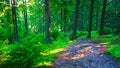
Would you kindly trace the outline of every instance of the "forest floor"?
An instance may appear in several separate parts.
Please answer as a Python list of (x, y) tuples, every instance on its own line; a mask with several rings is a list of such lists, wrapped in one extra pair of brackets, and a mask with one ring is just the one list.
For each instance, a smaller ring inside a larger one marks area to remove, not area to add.
[(106, 53), (106, 47), (107, 49), (106, 43), (99, 40), (86, 40), (81, 38), (77, 40), (79, 41), (78, 42), (73, 44), (72, 45), (65, 48), (64, 51), (63, 51), (59, 54), (56, 55), (56, 58), (52, 67), (49, 68), (120, 68), (120, 63), (118, 63), (110, 56)]

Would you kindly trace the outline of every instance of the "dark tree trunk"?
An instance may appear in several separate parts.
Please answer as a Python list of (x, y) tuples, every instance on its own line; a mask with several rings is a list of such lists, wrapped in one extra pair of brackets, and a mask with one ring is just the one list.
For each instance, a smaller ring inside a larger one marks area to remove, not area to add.
[(50, 13), (50, 0), (45, 0), (45, 9), (46, 21), (46, 44), (50, 43), (50, 26), (51, 22)]
[(62, 28), (63, 20), (63, 11), (61, 7), (61, 21), (60, 28), (62, 32), (63, 26)]
[(84, 5), (82, 4), (81, 10), (82, 8), (80, 15), (81, 13), (80, 20), (80, 30), (83, 30), (84, 28), (84, 16), (83, 11), (84, 13), (83, 9), (84, 11)]
[(72, 39), (76, 39), (77, 28), (78, 24), (79, 13), (80, 5), (80, 0), (77, 0), (76, 3), (75, 13), (75, 17), (73, 25), (73, 28)]
[(84, 22), (83, 18), (84, 20), (83, 16), (84, 18), (83, 14), (81, 14), (80, 25), (80, 30), (83, 30), (84, 28), (84, 24), (83, 26)]
[(118, 21), (116, 22), (118, 22), (116, 27), (117, 29), (116, 33), (119, 33), (120, 35), (120, 9), (118, 9)]
[(11, 0), (12, 10), (12, 15), (14, 27), (14, 37), (15, 41), (19, 42), (17, 41), (19, 41), (18, 38), (18, 30), (17, 23), (16, 10), (15, 4), (15, 0)]
[(105, 15), (106, 5), (107, 1), (105, 0), (104, 0), (103, 4), (102, 13), (100, 26), (99, 36), (103, 35), (104, 34), (104, 30), (103, 32), (104, 28), (104, 23)]
[(96, 16), (96, 30), (98, 30), (98, 26), (99, 20), (99, 12), (98, 7), (97, 5)]
[(91, 4), (90, 13), (90, 21), (88, 27), (88, 38), (91, 38), (92, 24), (92, 19), (93, 17), (92, 16), (93, 12), (94, 0), (91, 0)]
[(64, 23), (64, 27), (63, 28), (64, 32), (66, 32), (66, 28), (67, 24), (66, 23), (67, 19), (66, 12), (67, 14), (67, 10), (65, 6), (66, 6), (66, 1), (63, 1), (64, 10), (63, 11), (63, 15)]
[[(28, 24), (27, 13), (27, 8), (25, 8), (24, 11), (24, 19), (26, 32), (28, 32)], [(26, 4), (26, 0), (24, 2), (24, 4)]]

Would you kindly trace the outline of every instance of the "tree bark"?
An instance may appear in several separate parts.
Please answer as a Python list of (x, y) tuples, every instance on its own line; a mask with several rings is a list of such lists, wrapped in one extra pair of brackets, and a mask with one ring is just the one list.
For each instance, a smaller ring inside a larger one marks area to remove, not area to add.
[(99, 14), (98, 7), (97, 5), (96, 16), (96, 30), (98, 30), (98, 26), (99, 20)]
[(76, 39), (77, 30), (78, 22), (79, 14), (80, 4), (80, 0), (77, 0), (76, 3), (75, 13), (75, 17), (73, 25), (73, 26), (72, 39)]
[(11, 0), (12, 10), (12, 15), (14, 27), (14, 38), (16, 42), (20, 41), (18, 39), (18, 30), (17, 23), (16, 10), (15, 4), (15, 0)]
[(67, 12), (66, 5), (66, 1), (63, 0), (63, 7), (64, 5), (63, 13), (64, 25), (63, 29), (65, 33), (66, 32), (66, 28), (67, 24), (66, 25), (67, 18), (66, 14)]
[(62, 32), (63, 26), (62, 28), (63, 22), (63, 9), (61, 7), (61, 19), (60, 28)]
[[(28, 25), (27, 12), (27, 8), (23, 9), (24, 11), (23, 10), (24, 14), (24, 20), (26, 32), (28, 32)], [(25, 6), (26, 4), (26, 0), (24, 2)]]
[(91, 4), (90, 13), (90, 21), (88, 27), (88, 38), (91, 38), (92, 24), (92, 20), (93, 16), (92, 17), (93, 12), (94, 0), (91, 0)]
[(105, 0), (104, 0), (103, 4), (102, 13), (100, 26), (99, 36), (103, 35), (104, 34), (104, 30), (103, 32), (104, 28), (104, 21), (105, 17), (106, 5), (107, 1)]
[(82, 8), (80, 15), (81, 13), (80, 20), (80, 28), (79, 26), (80, 30), (80, 31), (84, 29), (84, 13), (83, 15), (84, 9), (84, 4), (82, 4), (81, 10)]
[(50, 0), (45, 0), (45, 9), (46, 21), (46, 44), (50, 43), (50, 26), (51, 22), (50, 13)]

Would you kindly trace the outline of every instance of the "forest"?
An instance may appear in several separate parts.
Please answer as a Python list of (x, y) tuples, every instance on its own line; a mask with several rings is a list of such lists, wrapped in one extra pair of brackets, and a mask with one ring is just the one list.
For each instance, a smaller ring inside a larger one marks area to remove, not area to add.
[(120, 0), (0, 0), (0, 68), (120, 68)]

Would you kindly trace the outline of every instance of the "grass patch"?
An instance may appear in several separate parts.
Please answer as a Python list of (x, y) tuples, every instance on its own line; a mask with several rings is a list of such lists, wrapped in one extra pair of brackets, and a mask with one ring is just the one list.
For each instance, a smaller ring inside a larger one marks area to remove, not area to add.
[[(30, 37), (27, 38), (27, 37), (20, 41), (20, 42), (12, 44), (8, 44), (9, 41), (7, 40), (3, 41), (0, 46), (0, 68), (29, 68), (27, 67), (32, 68), (49, 68), (47, 67), (52, 66), (54, 60), (56, 55), (57, 54), (64, 50), (64, 47), (68, 46), (68, 45), (73, 42), (69, 42), (69, 41), (64, 39), (64, 40), (60, 38), (58, 38), (55, 40), (50, 44), (44, 44), (43, 39), (44, 41), (43, 37), (45, 36), (37, 35), (35, 35), (34, 38)], [(37, 39), (39, 38), (37, 37), (42, 37), (42, 38)]]
[(108, 44), (107, 47), (108, 45), (107, 51), (110, 55), (114, 57), (117, 61), (120, 61), (120, 37), (116, 35), (108, 34), (109, 35), (104, 35), (99, 37), (91, 38), (92, 39), (97, 40), (101, 40), (108, 43)]

